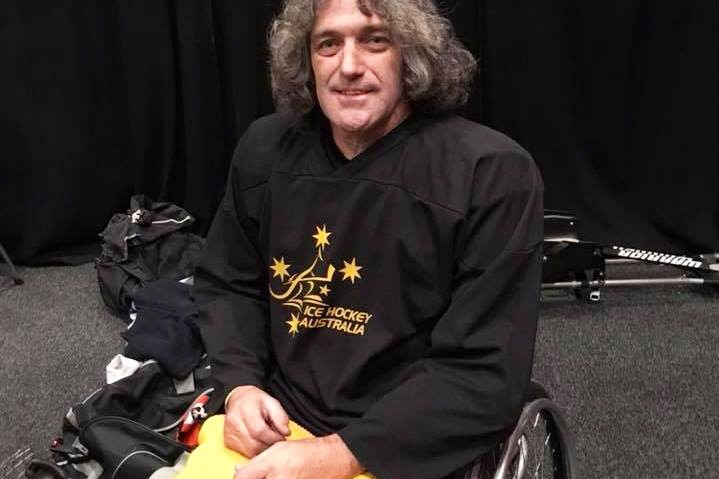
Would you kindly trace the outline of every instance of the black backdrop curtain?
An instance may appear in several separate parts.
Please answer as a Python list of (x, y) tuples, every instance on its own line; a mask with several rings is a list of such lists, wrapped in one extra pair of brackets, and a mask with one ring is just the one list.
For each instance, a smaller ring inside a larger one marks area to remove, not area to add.
[[(127, 209), (130, 195), (140, 193), (182, 205), (198, 218), (198, 231), (206, 230), (219, 200), (234, 143), (251, 120), (272, 110), (265, 65), (264, 29), (280, 1), (192, 0), (153, 2), (137, 0), (93, 1), (9, 0), (0, 5), (0, 227), (0, 239), (15, 260), (26, 263), (87, 258), (88, 249), (113, 213)], [(700, 252), (719, 250), (719, 193), (715, 187), (719, 136), (712, 120), (719, 104), (719, 1), (698, 2), (626, 0), (622, 2), (503, 0), (442, 1), (462, 40), (480, 57), (481, 76), (465, 114), (509, 134), (531, 151), (546, 178), (547, 206), (578, 212), (586, 239), (675, 251)]]
[(641, 247), (705, 253), (719, 249), (719, 191), (717, 187), (719, 139), (715, 118), (719, 107), (719, 1), (659, 0), (624, 0), (619, 2), (504, 0), (484, 0), (482, 55), (484, 68), (483, 117), (487, 123), (515, 137), (532, 152), (545, 177), (547, 206), (572, 209), (579, 214), (585, 237), (608, 244), (620, 242)]

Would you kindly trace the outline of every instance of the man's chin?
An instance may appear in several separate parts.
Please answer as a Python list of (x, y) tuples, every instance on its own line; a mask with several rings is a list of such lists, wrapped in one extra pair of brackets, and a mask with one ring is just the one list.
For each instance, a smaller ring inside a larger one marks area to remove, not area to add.
[(365, 114), (352, 114), (350, 115), (344, 115), (334, 118), (330, 118), (330, 122), (334, 127), (346, 132), (353, 133), (359, 133), (370, 130), (374, 125), (375, 121), (371, 117), (371, 115)]

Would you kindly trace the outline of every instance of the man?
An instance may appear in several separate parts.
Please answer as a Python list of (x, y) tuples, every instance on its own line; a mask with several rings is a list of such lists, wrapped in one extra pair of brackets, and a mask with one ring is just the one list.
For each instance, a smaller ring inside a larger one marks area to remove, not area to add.
[[(288, 0), (269, 32), (273, 91), (281, 113), (255, 121), (239, 142), (230, 171), (227, 192), (208, 236), (205, 255), (196, 271), (196, 294), (201, 307), (199, 325), (226, 405), (225, 445), (253, 459), (235, 473), (237, 479), (351, 478), (365, 470), (381, 479), (444, 478), (498, 444), (519, 416), (531, 372), (540, 280), (543, 209), (541, 178), (528, 154), (504, 135), (447, 113), (465, 101), (475, 64), (430, 0)], [(317, 439), (285, 442), (290, 418), (312, 432)]]

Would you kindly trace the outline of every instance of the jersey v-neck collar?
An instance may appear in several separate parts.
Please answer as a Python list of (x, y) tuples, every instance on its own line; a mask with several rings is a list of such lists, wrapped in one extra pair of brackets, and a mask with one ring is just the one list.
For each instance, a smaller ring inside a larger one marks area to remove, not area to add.
[(317, 137), (317, 148), (315, 148), (322, 173), (329, 176), (342, 177), (348, 177), (365, 168), (388, 151), (406, 139), (415, 129), (418, 123), (418, 116), (413, 114), (405, 119), (388, 133), (374, 142), (366, 149), (350, 160), (345, 157), (334, 142), (328, 120), (320, 113), (316, 111), (311, 114), (313, 124), (319, 133)]

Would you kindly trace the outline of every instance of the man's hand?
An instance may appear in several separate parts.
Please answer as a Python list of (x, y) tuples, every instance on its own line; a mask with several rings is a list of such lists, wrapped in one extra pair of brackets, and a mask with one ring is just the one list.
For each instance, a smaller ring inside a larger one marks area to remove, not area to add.
[(249, 458), (254, 457), (272, 445), (285, 439), (290, 433), (288, 426), (289, 418), (279, 401), (255, 386), (242, 386), (233, 392), (230, 396), (226, 406), (226, 414), (224, 426), (224, 440), (226, 447), (239, 452)]
[(363, 469), (352, 453), (337, 434), (313, 439), (286, 441), (276, 443), (254, 458), (246, 465), (237, 467), (234, 479), (350, 479), (362, 473)]

